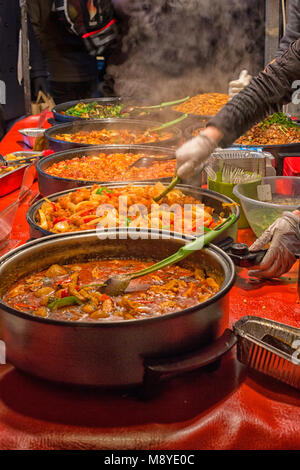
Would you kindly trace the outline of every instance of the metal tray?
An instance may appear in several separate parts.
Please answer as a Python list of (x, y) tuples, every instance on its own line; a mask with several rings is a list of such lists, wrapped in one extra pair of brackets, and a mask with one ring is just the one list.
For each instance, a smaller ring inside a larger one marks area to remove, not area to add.
[(2, 197), (20, 188), (22, 181), (25, 169), (27, 165), (23, 165), (18, 168), (0, 176), (0, 197)]
[[(25, 169), (29, 164), (24, 164), (15, 169), (0, 176), (0, 198), (20, 188), (22, 181)], [(35, 155), (41, 156), (43, 154), (38, 151), (18, 151), (14, 152), (10, 152), (9, 155), (13, 155), (16, 157), (29, 157)]]
[(252, 317), (244, 317), (234, 324), (234, 332), (238, 339), (237, 346), (237, 356), (239, 361), (253, 369), (290, 385), (296, 388), (300, 389), (300, 329), (262, 318)]
[(268, 152), (273, 155), (275, 161), (275, 165), (276, 173), (279, 177), (283, 175), (283, 160), (282, 155), (286, 154), (295, 153), (300, 153), (300, 142), (298, 143), (285, 144), (277, 145), (251, 146), (243, 145), (233, 145), (232, 148), (242, 149), (249, 150), (260, 150), (264, 152)]

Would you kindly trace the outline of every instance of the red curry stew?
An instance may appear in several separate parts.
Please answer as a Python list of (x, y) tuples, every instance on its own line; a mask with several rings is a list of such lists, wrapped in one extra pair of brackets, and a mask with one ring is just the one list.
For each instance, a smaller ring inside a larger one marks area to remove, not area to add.
[(171, 139), (174, 135), (170, 132), (160, 131), (158, 132), (130, 130), (126, 129), (101, 129), (103, 130), (81, 131), (71, 134), (67, 133), (63, 134), (58, 134), (54, 136), (57, 139), (69, 142), (92, 145), (122, 145), (145, 144), (163, 141)]
[(138, 279), (132, 281), (124, 295), (113, 297), (108, 296), (99, 292), (99, 286), (113, 275), (134, 272), (152, 265), (155, 260), (125, 259), (106, 259), (82, 263), (66, 265), (59, 265), (55, 264), (46, 270), (31, 275), (17, 282), (4, 296), (4, 302), (13, 308), (37, 316), (57, 320), (80, 322), (114, 321), (150, 318), (192, 307), (210, 298), (220, 289), (220, 275), (216, 273), (207, 273), (203, 270), (193, 266), (183, 267), (176, 265), (170, 266)]
[(162, 155), (152, 155), (125, 153), (114, 153), (110, 154), (102, 153), (97, 154), (73, 158), (69, 160), (63, 160), (55, 163), (44, 170), (48, 175), (70, 179), (93, 181), (128, 181), (167, 178), (171, 177), (175, 174), (176, 166), (176, 160), (168, 160), (160, 162), (155, 162), (152, 166), (145, 168), (129, 167), (139, 159), (145, 156), (160, 158), (166, 157)]

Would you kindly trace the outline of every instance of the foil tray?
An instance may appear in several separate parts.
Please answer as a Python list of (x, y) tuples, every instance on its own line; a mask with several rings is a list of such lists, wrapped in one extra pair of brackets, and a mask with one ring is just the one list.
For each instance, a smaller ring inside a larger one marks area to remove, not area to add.
[(246, 316), (234, 324), (234, 332), (238, 339), (237, 348), (237, 356), (239, 361), (253, 369), (288, 384), (293, 387), (300, 389), (300, 329), (262, 318)]
[[(0, 198), (20, 188), (26, 167), (29, 165), (25, 164), (19, 166), (10, 172), (4, 173), (0, 176)], [(43, 155), (38, 151), (18, 151), (14, 152), (10, 152), (9, 155), (14, 155), (16, 158), (21, 157), (29, 157), (33, 155)]]

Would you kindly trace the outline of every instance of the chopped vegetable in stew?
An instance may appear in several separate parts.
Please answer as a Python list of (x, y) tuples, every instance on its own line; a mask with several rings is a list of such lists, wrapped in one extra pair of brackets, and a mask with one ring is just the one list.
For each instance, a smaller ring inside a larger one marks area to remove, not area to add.
[(72, 158), (69, 160), (64, 160), (54, 163), (43, 171), (49, 175), (71, 179), (94, 181), (128, 181), (167, 178), (171, 177), (175, 174), (176, 166), (176, 160), (157, 161), (147, 168), (129, 167), (139, 159), (145, 156), (158, 158), (166, 155), (160, 155), (124, 153), (96, 153), (98, 154)]
[[(219, 216), (213, 217), (214, 208), (202, 205), (202, 203), (176, 189), (167, 194), (159, 203), (155, 203), (153, 198), (161, 193), (165, 188), (162, 183), (158, 183), (153, 186), (139, 186), (129, 185), (122, 187), (110, 188), (103, 186), (95, 185), (90, 188), (81, 188), (60, 197), (54, 202), (46, 198), (36, 215), (36, 223), (43, 229), (51, 232), (60, 233), (94, 229), (100, 225), (104, 228), (108, 228), (109, 211), (100, 216), (98, 209), (101, 205), (109, 205), (111, 211), (115, 213), (116, 227), (125, 223), (119, 215), (121, 197), (126, 198), (128, 208), (138, 204), (147, 210), (145, 214), (141, 210), (131, 214), (126, 220), (126, 227), (149, 227), (193, 234), (203, 233), (203, 226), (211, 228), (225, 219)], [(190, 224), (186, 222), (189, 216)], [(197, 224), (196, 217), (200, 223)]]
[(183, 267), (176, 265), (170, 266), (138, 279), (132, 281), (124, 295), (113, 297), (100, 293), (99, 288), (111, 275), (134, 272), (145, 268), (153, 264), (156, 260), (124, 259), (103, 259), (83, 263), (64, 265), (55, 264), (43, 271), (29, 276), (19, 281), (8, 291), (3, 300), (8, 305), (23, 312), (50, 319), (80, 322), (116, 321), (149, 318), (192, 307), (210, 298), (220, 289), (221, 279), (220, 273), (208, 273), (204, 270), (194, 266)]
[(144, 131), (123, 129), (101, 129), (103, 130), (81, 131), (71, 134), (67, 133), (63, 134), (56, 134), (54, 138), (62, 141), (93, 145), (124, 145), (141, 144), (159, 142), (173, 138), (173, 134), (170, 132), (161, 131), (157, 132), (148, 130)]

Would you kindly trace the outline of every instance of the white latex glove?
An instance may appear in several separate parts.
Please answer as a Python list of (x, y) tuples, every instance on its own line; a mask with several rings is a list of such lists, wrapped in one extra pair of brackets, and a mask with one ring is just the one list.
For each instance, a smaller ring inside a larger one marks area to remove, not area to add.
[(228, 92), (229, 96), (229, 100), (230, 99), (237, 94), (245, 87), (249, 84), (252, 78), (251, 74), (250, 76), (247, 70), (243, 70), (240, 74), (239, 78), (236, 80), (230, 82)]
[(300, 253), (300, 218), (295, 214), (291, 212), (284, 212), (282, 217), (278, 218), (248, 249), (252, 252), (258, 251), (264, 249), (269, 242), (270, 246), (261, 263), (253, 270), (249, 271), (249, 276), (253, 276), (261, 278), (271, 278), (278, 277), (290, 270), (296, 260), (295, 254)]
[(217, 146), (217, 142), (213, 139), (207, 136), (204, 131), (197, 136), (189, 140), (185, 143), (176, 151), (177, 169), (177, 174), (182, 181), (186, 181), (192, 177), (204, 167), (205, 163), (208, 159)]

